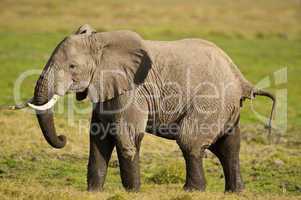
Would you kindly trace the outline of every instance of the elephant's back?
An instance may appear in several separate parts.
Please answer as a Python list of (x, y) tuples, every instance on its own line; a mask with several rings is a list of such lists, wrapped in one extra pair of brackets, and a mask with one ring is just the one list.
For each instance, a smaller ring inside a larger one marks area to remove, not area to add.
[[(240, 88), (236, 86), (239, 85), (239, 81), (234, 73), (232, 60), (219, 48), (214, 44), (205, 40), (197, 39), (182, 39), (184, 40), (170, 41), (146, 41), (147, 46), (150, 50), (151, 56), (154, 62), (154, 66), (162, 78), (163, 80), (178, 84), (186, 89), (193, 89), (203, 87), (204, 89), (199, 91), (203, 93), (209, 88), (208, 85), (221, 89), (227, 86), (232, 90), (232, 93), (241, 93)], [(235, 94), (239, 96), (241, 94)]]
[[(183, 40), (168, 42), (149, 42), (147, 46), (152, 54), (151, 56), (154, 61), (154, 67), (165, 84), (162, 90), (165, 96), (169, 97), (175, 94), (179, 94), (184, 95), (180, 102), (184, 106), (189, 106), (193, 103), (192, 107), (199, 110), (203, 113), (214, 111), (214, 110), (218, 112), (210, 116), (215, 119), (219, 118), (224, 121), (228, 120), (232, 113), (238, 108), (241, 95), (240, 81), (233, 72), (233, 63), (229, 57), (220, 49), (212, 43), (203, 40), (195, 39), (185, 39)], [(173, 105), (172, 98), (167, 98), (166, 105)], [(169, 94), (171, 90), (173, 93)], [(216, 115), (220, 117), (213, 117)]]

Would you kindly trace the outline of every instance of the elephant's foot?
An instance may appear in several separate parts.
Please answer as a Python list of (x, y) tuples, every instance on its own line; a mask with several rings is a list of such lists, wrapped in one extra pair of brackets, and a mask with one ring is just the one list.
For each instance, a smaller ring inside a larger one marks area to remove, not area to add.
[(202, 181), (200, 181), (197, 183), (193, 183), (189, 181), (188, 182), (187, 181), (183, 187), (184, 190), (188, 192), (197, 191), (201, 191), (201, 192), (205, 191), (206, 187), (206, 184), (204, 183), (199, 183)]
[(206, 187), (206, 183), (205, 179), (204, 174), (202, 163), (202, 159), (198, 159), (191, 157), (190, 158), (186, 158), (186, 182), (183, 188), (184, 188), (185, 191), (205, 191)]
[(141, 185), (140, 183), (136, 184), (132, 184), (130, 183), (131, 181), (127, 182), (122, 182), (124, 187), (127, 192), (133, 192), (135, 193), (140, 191), (140, 187)]
[(226, 184), (225, 188), (225, 192), (234, 192), (238, 193), (242, 191), (243, 191), (244, 187), (244, 185), (240, 177), (238, 180), (236, 180), (231, 183)]
[(225, 158), (225, 157), (221, 159), (221, 164), (222, 162), (225, 178), (225, 192), (241, 192), (244, 188), (243, 180), (242, 180), (240, 172), (239, 159), (231, 156)]
[(202, 158), (200, 156), (189, 155), (185, 155), (186, 165), (186, 182), (184, 186), (184, 190), (187, 191), (205, 191), (206, 186), (206, 182), (204, 174)]
[[(87, 182), (88, 186), (87, 191), (92, 192), (98, 192), (103, 190), (103, 186), (105, 178), (102, 174), (102, 177), (100, 174), (102, 173), (96, 173), (98, 172), (91, 167), (89, 168), (88, 169), (88, 175)], [(104, 173), (106, 173), (105, 171)]]
[(120, 171), (122, 183), (125, 189), (129, 192), (139, 192), (141, 183), (140, 182), (140, 174), (138, 156), (137, 154), (134, 159), (135, 160), (130, 160), (123, 158), (119, 158), (120, 166)]
[(87, 191), (90, 192), (99, 192), (103, 190), (103, 188), (99, 185), (88, 184), (88, 186)]

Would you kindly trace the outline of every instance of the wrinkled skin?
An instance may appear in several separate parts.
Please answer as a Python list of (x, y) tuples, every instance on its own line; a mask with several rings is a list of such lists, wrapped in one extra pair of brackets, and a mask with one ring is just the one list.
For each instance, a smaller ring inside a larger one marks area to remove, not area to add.
[[(240, 173), (239, 160), (240, 137), (239, 122), (240, 104), (246, 98), (252, 98), (252, 92), (254, 88), (243, 76), (228, 56), (212, 43), (198, 39), (188, 39), (170, 42), (148, 41), (142, 39), (138, 34), (128, 31), (105, 32), (97, 33), (87, 24), (78, 29), (76, 33), (64, 39), (57, 47), (46, 65), (42, 74), (36, 85), (34, 98), (36, 106), (44, 104), (55, 94), (64, 95), (68, 92), (76, 92), (77, 100), (82, 100), (88, 97), (92, 102), (94, 107), (92, 115), (90, 135), (90, 152), (87, 178), (89, 191), (102, 190), (112, 150), (116, 147), (120, 166), (121, 177), (123, 185), (128, 191), (138, 191), (140, 187), (139, 152), (142, 139), (145, 132), (176, 141), (182, 151), (186, 164), (186, 182), (184, 186), (184, 190), (205, 190), (205, 182), (202, 159), (205, 149), (210, 149), (219, 159), (225, 172), (225, 191), (242, 191), (243, 183)], [(66, 143), (66, 137), (57, 135), (51, 110), (36, 113), (44, 135), (49, 144), (56, 148), (62, 148)], [(98, 129), (95, 125), (109, 128), (108, 130)]]

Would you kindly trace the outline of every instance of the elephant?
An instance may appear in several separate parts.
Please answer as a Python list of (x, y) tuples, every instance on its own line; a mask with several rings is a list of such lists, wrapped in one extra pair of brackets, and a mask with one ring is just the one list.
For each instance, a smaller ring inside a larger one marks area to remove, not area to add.
[(200, 39), (183, 39), (175, 41), (157, 41), (145, 40), (137, 33), (126, 30), (103, 32), (98, 32), (86, 23), (60, 42), (51, 55), (36, 83), (33, 98), (25, 104), (34, 109), (42, 132), (47, 142), (54, 148), (63, 148), (66, 144), (66, 136), (57, 134), (55, 127), (52, 107), (60, 97), (70, 93), (75, 93), (78, 101), (89, 99), (93, 106), (90, 129), (90, 144), (89, 159), (87, 169), (87, 191), (102, 191), (105, 180), (108, 166), (114, 147), (116, 147), (120, 168), (120, 173), (123, 186), (127, 191), (139, 191), (141, 185), (140, 178), (139, 155), (142, 139), (145, 134), (151, 134), (171, 140), (175, 140), (183, 154), (186, 166), (186, 179), (183, 190), (190, 191), (196, 190), (204, 192), (206, 185), (202, 160), (207, 148), (216, 155), (222, 165), (225, 179), (225, 192), (238, 192), (243, 190), (244, 186), (240, 171), (239, 155), (240, 147), (240, 110), (245, 99), (252, 99), (257, 95), (269, 97), (273, 102), (268, 128), (271, 129), (271, 123), (276, 101), (274, 95), (261, 89), (255, 88), (243, 75), (228, 55), (213, 43)]

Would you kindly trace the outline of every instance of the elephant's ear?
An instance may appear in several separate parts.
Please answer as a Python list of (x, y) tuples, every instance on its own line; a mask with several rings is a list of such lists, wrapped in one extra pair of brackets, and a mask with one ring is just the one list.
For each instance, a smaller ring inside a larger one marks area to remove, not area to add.
[(90, 85), (88, 94), (92, 102), (102, 102), (113, 98), (135, 88), (139, 84), (143, 83), (151, 67), (152, 63), (150, 56), (140, 36), (134, 32), (126, 31), (116, 31), (112, 32), (106, 32), (93, 34), (94, 40), (96, 45), (95, 49), (97, 52), (97, 65)]
[[(92, 33), (96, 33), (96, 30), (93, 28), (88, 24), (85, 24), (81, 26), (75, 31), (75, 35), (82, 35), (84, 34), (88, 36), (92, 34)], [(80, 101), (84, 100), (87, 96), (88, 93), (86, 89), (85, 91), (81, 92), (77, 92), (76, 94), (76, 98), (79, 102)]]

